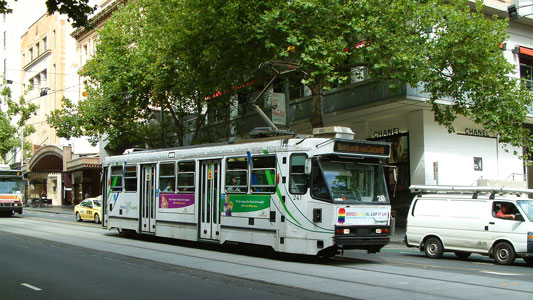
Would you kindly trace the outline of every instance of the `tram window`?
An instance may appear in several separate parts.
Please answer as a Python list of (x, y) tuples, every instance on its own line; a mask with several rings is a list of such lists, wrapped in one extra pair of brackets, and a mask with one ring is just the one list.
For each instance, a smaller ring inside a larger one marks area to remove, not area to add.
[(125, 167), (124, 180), (124, 190), (127, 191), (137, 191), (137, 168), (134, 164), (133, 166), (127, 166)]
[(313, 159), (312, 162), (312, 196), (315, 198), (328, 201), (331, 201), (331, 197), (321, 170), (320, 170), (317, 159)]
[(276, 188), (276, 156), (256, 156), (252, 158), (251, 182), (250, 183), (252, 192), (257, 193), (274, 193)]
[(166, 192), (170, 193), (174, 192), (175, 182), (175, 164), (173, 163), (161, 163), (159, 167), (159, 181), (160, 191), (162, 192)]
[(246, 193), (248, 189), (248, 163), (246, 157), (237, 157), (235, 158), (228, 158), (226, 162), (226, 187), (225, 185), (226, 192), (233, 193)]
[(123, 170), (122, 166), (113, 166), (112, 165), (111, 170), (110, 187), (112, 191), (118, 191), (118, 192), (122, 191), (122, 170)]
[(307, 192), (308, 182), (308, 177), (305, 173), (305, 163), (307, 158), (307, 154), (293, 154), (290, 158), (290, 168), (289, 189), (290, 193), (295, 194), (304, 194)]
[(194, 181), (195, 161), (190, 161), (188, 162), (179, 162), (178, 165), (177, 181), (178, 183), (177, 188), (179, 192), (194, 192)]

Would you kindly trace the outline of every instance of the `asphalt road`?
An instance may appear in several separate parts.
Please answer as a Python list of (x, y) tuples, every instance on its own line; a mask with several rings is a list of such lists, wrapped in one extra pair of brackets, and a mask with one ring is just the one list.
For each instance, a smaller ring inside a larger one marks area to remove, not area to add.
[(283, 287), (186, 268), (144, 260), (136, 259), (122, 255), (88, 249), (0, 231), (0, 264), (2, 268), (0, 275), (0, 299), (181, 299), (320, 299), (326, 299), (333, 296), (299, 289)]
[[(361, 251), (346, 251), (343, 256), (326, 260), (305, 256), (284, 255), (276, 253), (258, 253), (254, 250), (237, 246), (230, 247), (150, 237), (127, 239), (90, 222), (76, 223), (73, 216), (66, 215), (70, 220), (57, 215), (53, 221), (50, 216), (30, 215), (25, 212), (24, 216), (0, 219), (0, 240), (14, 233), (21, 247), (35, 248), (36, 253), (50, 253), (48, 258), (31, 261), (23, 274), (37, 275), (33, 280), (22, 281), (18, 279), (15, 285), (29, 294), (32, 289), (20, 284), (27, 283), (33, 286), (46, 285), (40, 282), (54, 274), (32, 272), (31, 268), (58, 270), (65, 282), (60, 291), (85, 291), (83, 298), (91, 297), (90, 289), (104, 290), (108, 294), (94, 294), (100, 297), (110, 294), (110, 288), (116, 288), (116, 298), (120, 299), (121, 295), (145, 295), (145, 290), (156, 291), (161, 299), (175, 294), (164, 292), (175, 287), (196, 291), (182, 298), (193, 299), (197, 296), (212, 298), (219, 295), (232, 299), (236, 296), (281, 298), (288, 297), (331, 299), (332, 295), (366, 299), (493, 299), (506, 297), (514, 299), (533, 299), (533, 268), (518, 259), (513, 266), (498, 266), (487, 257), (474, 255), (466, 260), (459, 260), (452, 254), (446, 254), (443, 259), (428, 259), (416, 250), (398, 245), (389, 245), (380, 253), (371, 255)], [(76, 284), (74, 289), (69, 289), (70, 283), (88, 281), (91, 287)], [(196, 286), (194, 281), (180, 286), (180, 282), (188, 282), (190, 278), (203, 278)], [(49, 265), (40, 266), (40, 260), (54, 262)], [(64, 267), (53, 267), (61, 260), (66, 262)], [(80, 264), (81, 259), (91, 261), (86, 265)], [(10, 256), (22, 251), (10, 250)], [(226, 294), (225, 289), (232, 290), (233, 294)], [(204, 281), (211, 283), (206, 286), (200, 285)], [(4, 267), (5, 254), (0, 262)], [(6, 282), (1, 276), (0, 285)], [(274, 295), (263, 292), (276, 291)], [(166, 279), (173, 284), (166, 285)], [(20, 297), (6, 297), (11, 300)], [(210, 291), (209, 286), (217, 287)], [(128, 288), (121, 287), (123, 282)], [(321, 292), (329, 294), (315, 294)]]

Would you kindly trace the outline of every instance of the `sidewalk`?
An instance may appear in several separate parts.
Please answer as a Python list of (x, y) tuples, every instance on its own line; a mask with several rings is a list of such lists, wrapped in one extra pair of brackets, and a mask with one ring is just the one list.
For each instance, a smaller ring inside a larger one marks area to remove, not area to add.
[(37, 207), (25, 206), (22, 210), (35, 211), (44, 212), (48, 213), (65, 214), (72, 214), (73, 216), (74, 209), (74, 205), (64, 206), (56, 206), (48, 205), (50, 206)]

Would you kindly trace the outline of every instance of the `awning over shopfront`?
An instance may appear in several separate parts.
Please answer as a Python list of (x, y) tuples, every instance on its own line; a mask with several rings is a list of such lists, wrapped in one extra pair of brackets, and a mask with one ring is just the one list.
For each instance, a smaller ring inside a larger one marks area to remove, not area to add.
[(27, 166), (27, 172), (36, 173), (61, 173), (63, 170), (63, 150), (57, 146), (53, 145), (46, 145), (38, 150), (32, 157), (29, 162)]

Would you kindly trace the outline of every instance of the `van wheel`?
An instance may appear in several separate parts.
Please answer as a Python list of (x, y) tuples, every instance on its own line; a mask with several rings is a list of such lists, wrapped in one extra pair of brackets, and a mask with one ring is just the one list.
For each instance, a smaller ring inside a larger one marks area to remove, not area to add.
[(77, 222), (81, 222), (82, 220), (80, 215), (79, 212), (76, 212), (76, 213), (75, 217)]
[(456, 251), (455, 254), (459, 259), (464, 259), (468, 258), (471, 254), (470, 252)]
[(94, 217), (94, 221), (97, 225), (98, 224), (100, 223), (100, 219), (98, 214), (95, 214)]
[(425, 255), (430, 258), (439, 258), (442, 256), (444, 251), (442, 243), (437, 237), (431, 237), (426, 240), (425, 245)]
[(496, 263), (499, 264), (504, 265), (508, 265), (513, 263), (516, 257), (515, 251), (514, 250), (512, 246), (507, 242), (499, 242), (494, 248), (494, 258)]

